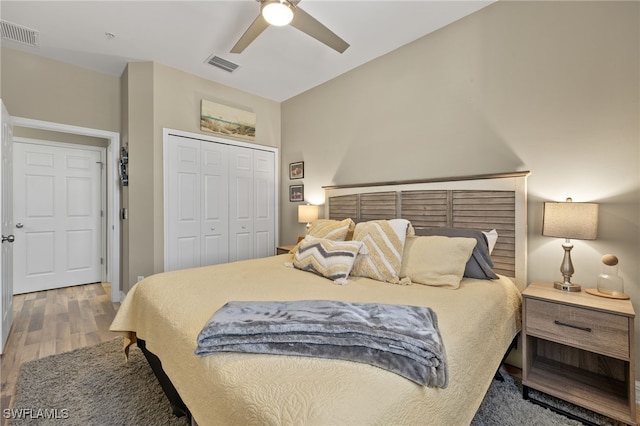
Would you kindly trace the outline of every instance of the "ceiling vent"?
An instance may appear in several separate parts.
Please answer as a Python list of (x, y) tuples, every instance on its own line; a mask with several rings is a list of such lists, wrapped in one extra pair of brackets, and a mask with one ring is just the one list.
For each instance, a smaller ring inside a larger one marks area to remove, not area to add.
[(206, 62), (211, 65), (219, 68), (224, 70), (228, 72), (232, 72), (237, 69), (239, 65), (226, 60), (214, 55), (210, 56)]
[(19, 25), (2, 20), (0, 24), (1, 35), (2, 39), (13, 41), (35, 47), (39, 47), (39, 32), (35, 30)]

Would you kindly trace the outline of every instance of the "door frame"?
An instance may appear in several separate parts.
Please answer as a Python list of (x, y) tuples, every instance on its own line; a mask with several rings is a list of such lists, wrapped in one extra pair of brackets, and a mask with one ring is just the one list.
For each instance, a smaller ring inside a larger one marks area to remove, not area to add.
[[(106, 147), (87, 145), (80, 143), (69, 143), (38, 139), (13, 136), (13, 144), (18, 143), (29, 144), (72, 149), (80, 149), (99, 152), (101, 161), (106, 163), (107, 153)], [(107, 246), (107, 223), (106, 218), (103, 214), (100, 219), (100, 257), (106, 260)], [(106, 170), (104, 166), (100, 172), (100, 209), (105, 212), (107, 204)], [(108, 281), (108, 262), (100, 267), (100, 278), (102, 282)], [(14, 292), (15, 290), (15, 279), (14, 281)], [(14, 168), (14, 177), (15, 175), (15, 166)]]
[(60, 132), (100, 138), (108, 140), (106, 160), (106, 188), (107, 192), (106, 225), (106, 243), (107, 281), (111, 283), (111, 302), (120, 302), (123, 297), (120, 280), (120, 248), (121, 244), (120, 233), (120, 201), (121, 191), (119, 173), (120, 143), (120, 137), (119, 133), (39, 120), (21, 117), (12, 117), (12, 123), (14, 127), (21, 127)]

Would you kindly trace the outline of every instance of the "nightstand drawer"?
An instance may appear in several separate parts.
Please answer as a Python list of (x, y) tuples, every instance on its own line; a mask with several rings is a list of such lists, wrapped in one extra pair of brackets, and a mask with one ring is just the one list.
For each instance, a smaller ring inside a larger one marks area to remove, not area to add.
[(567, 345), (625, 360), (629, 360), (629, 321), (627, 317), (619, 315), (539, 300), (529, 298), (525, 299), (526, 307), (526, 334), (543, 338)]

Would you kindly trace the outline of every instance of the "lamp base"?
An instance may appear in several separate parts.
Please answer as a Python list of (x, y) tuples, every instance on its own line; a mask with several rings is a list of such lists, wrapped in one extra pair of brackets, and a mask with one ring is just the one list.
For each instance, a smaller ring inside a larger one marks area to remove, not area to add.
[(564, 291), (569, 292), (579, 292), (581, 291), (581, 287), (580, 285), (569, 282), (563, 282), (555, 281), (554, 284), (554, 288)]

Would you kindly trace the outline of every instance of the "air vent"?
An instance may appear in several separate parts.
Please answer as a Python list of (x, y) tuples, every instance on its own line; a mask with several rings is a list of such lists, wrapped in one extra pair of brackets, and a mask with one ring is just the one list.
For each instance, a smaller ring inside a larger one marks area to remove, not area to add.
[(39, 47), (39, 32), (35, 30), (22, 26), (2, 20), (0, 23), (1, 37), (4, 39), (13, 41), (35, 47)]
[(238, 68), (238, 65), (214, 55), (213, 55), (207, 59), (207, 63), (211, 65), (215, 66), (228, 72), (232, 72)]

